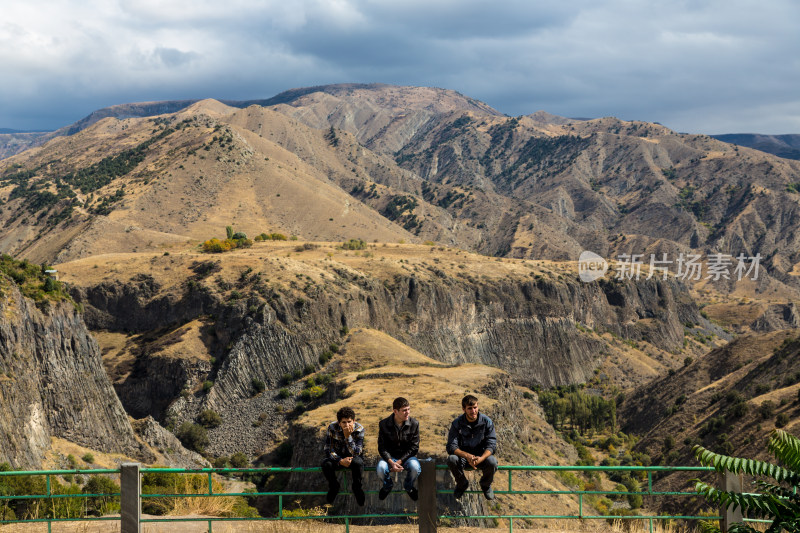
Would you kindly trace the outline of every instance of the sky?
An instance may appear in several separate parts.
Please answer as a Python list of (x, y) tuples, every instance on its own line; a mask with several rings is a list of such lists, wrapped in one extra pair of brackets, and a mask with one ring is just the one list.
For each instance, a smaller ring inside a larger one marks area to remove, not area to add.
[(567, 117), (592, 118), (606, 116), (661, 123), (679, 132), (800, 134), (800, 3), (793, 0), (741, 1), (603, 0), (599, 1), (373, 0), (131, 0), (3, 0), (0, 16), (0, 128), (47, 130), (69, 125), (101, 107), (129, 102), (205, 98), (240, 100), (268, 98), (290, 88), (347, 82), (443, 87), (461, 92), (512, 116), (543, 110)]

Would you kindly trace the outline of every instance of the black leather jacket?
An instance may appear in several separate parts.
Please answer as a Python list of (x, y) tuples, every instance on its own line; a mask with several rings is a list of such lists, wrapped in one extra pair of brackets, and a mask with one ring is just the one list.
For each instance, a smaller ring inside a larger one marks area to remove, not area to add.
[(391, 458), (402, 463), (407, 459), (417, 455), (419, 448), (419, 422), (415, 419), (410, 417), (399, 429), (395, 426), (394, 417), (394, 413), (387, 418), (379, 421), (378, 442), (378, 452), (382, 459), (388, 462)]

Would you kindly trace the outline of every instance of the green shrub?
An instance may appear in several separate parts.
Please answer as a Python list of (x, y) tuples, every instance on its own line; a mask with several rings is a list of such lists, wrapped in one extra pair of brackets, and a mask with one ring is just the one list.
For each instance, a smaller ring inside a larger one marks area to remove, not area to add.
[(83, 494), (90, 494), (103, 495), (91, 497), (86, 499), (87, 507), (87, 513), (96, 516), (103, 516), (120, 510), (120, 500), (118, 496), (111, 496), (111, 494), (119, 494), (121, 488), (114, 481), (107, 477), (97, 475), (93, 475), (89, 479), (83, 489)]
[(249, 458), (243, 452), (237, 452), (230, 456), (230, 463), (233, 468), (247, 468), (250, 464)]
[(777, 428), (781, 428), (786, 426), (789, 422), (789, 415), (786, 413), (782, 413), (778, 414), (775, 420), (775, 425)]
[(229, 458), (226, 456), (222, 456), (215, 458), (212, 464), (214, 468), (228, 468), (229, 466)]
[(761, 395), (766, 393), (770, 391), (771, 389), (770, 385), (768, 384), (757, 384), (755, 388), (755, 394), (757, 395)]
[(213, 386), (214, 385), (213, 381), (207, 380), (203, 382), (202, 388), (204, 392), (208, 392)]
[(740, 418), (744, 416), (748, 411), (749, 407), (745, 401), (734, 403), (728, 411), (729, 418)]
[(285, 399), (290, 397), (290, 392), (288, 388), (281, 388), (278, 393), (278, 397), (281, 399)]
[(205, 448), (209, 443), (209, 441), (206, 429), (202, 426), (198, 424), (193, 424), (189, 422), (183, 422), (175, 433), (176, 436), (186, 448), (202, 453), (204, 452)]
[(341, 244), (341, 248), (348, 250), (361, 250), (367, 248), (367, 244), (364, 240), (360, 239), (351, 239)]
[(265, 383), (261, 380), (256, 378), (251, 379), (251, 384), (256, 395), (264, 391), (266, 387)]
[(90, 464), (94, 463), (94, 458), (93, 454), (89, 453), (87, 453), (82, 456), (82, 460), (86, 463)]
[(318, 398), (322, 396), (326, 391), (326, 389), (320, 386), (311, 386), (301, 391), (300, 396), (304, 401), (310, 401)]
[(220, 426), (222, 422), (221, 416), (213, 410), (208, 409), (201, 412), (198, 418), (198, 423), (205, 428), (212, 429)]

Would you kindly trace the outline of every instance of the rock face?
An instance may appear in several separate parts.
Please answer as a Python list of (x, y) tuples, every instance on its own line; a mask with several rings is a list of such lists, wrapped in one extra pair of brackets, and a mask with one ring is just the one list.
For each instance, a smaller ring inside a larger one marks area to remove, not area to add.
[(776, 304), (769, 306), (762, 316), (755, 320), (751, 326), (754, 331), (765, 332), (786, 329), (800, 328), (800, 314), (794, 301), (784, 304)]
[(180, 442), (171, 432), (159, 425), (153, 417), (149, 416), (140, 420), (134, 421), (133, 427), (139, 437), (149, 445), (163, 455), (166, 461), (171, 467), (180, 468), (186, 468), (209, 467), (210, 465), (206, 459), (196, 453), (185, 449)]
[[(341, 328), (367, 327), (383, 331), (428, 356), (448, 364), (480, 363), (507, 370), (517, 383), (549, 387), (589, 380), (598, 366), (603, 345), (597, 336), (581, 332), (588, 328), (636, 341), (645, 340), (670, 350), (682, 346), (684, 322), (702, 323), (703, 319), (683, 286), (673, 280), (609, 281), (587, 284), (570, 277), (507, 278), (492, 282), (458, 279), (444, 274), (423, 278), (409, 274), (385, 281), (341, 269), (338, 278), (312, 299), (295, 299), (284, 292), (274, 291), (258, 307), (249, 302), (214, 302), (194, 296), (167, 299), (147, 287), (118, 286), (111, 290), (105, 285), (74, 290), (74, 297), (86, 305), (89, 326), (136, 332), (152, 328), (151, 309), (156, 308), (162, 327), (175, 326), (211, 312), (219, 352), (214, 353), (216, 362), (206, 378), (214, 383), (209, 391), (178, 395), (187, 377), (199, 373), (191, 361), (175, 360), (155, 371), (133, 372), (126, 382), (116, 385), (127, 411), (139, 418), (149, 413), (163, 420), (192, 421), (203, 409), (213, 409), (221, 415), (224, 424), (210, 433), (209, 453), (257, 452), (264, 441), (277, 437), (270, 433), (273, 423), (254, 424), (274, 412), (282, 376), (317, 363), (318, 357), (332, 343), (341, 341)], [(262, 381), (267, 391), (254, 396), (254, 380)], [(137, 363), (143, 370), (158, 363), (150, 358)], [(142, 403), (140, 391), (148, 391), (149, 405)], [(171, 386), (169, 376), (179, 376)]]
[(114, 393), (102, 366), (99, 348), (87, 329), (81, 317), (69, 303), (60, 303), (43, 312), (21, 294), (15, 285), (0, 278), (0, 462), (7, 461), (16, 469), (38, 467), (50, 443), (50, 436), (60, 437), (96, 450), (148, 459), (148, 452), (137, 441), (122, 405)]

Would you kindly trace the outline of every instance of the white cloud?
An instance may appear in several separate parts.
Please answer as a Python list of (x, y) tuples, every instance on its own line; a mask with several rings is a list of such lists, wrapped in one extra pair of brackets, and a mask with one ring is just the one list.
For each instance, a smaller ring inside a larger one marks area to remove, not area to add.
[(380, 82), (447, 87), (483, 100), (511, 115), (543, 109), (568, 116), (614, 116), (658, 121), (680, 130), (721, 131), (800, 132), (797, 114), (800, 56), (796, 28), (800, 7), (788, 0), (777, 0), (761, 5), (739, 1), (672, 2), (611, 0), (604, 2), (535, 3), (512, 0), (491, 5), (479, 0), (410, 0), (402, 3), (373, 0), (302, 0), (294, 3), (244, 0), (106, 1), (5, 1), (0, 24), (0, 63), (4, 78), (0, 88), (0, 126), (25, 128), (44, 123), (53, 128), (75, 120), (93, 109), (111, 103), (171, 98), (263, 98), (292, 87), (338, 82)]

